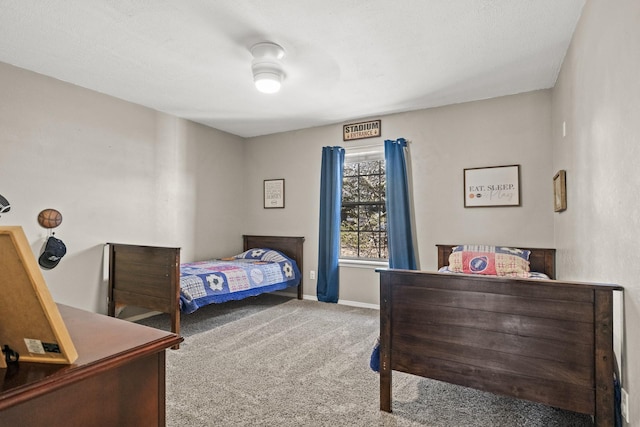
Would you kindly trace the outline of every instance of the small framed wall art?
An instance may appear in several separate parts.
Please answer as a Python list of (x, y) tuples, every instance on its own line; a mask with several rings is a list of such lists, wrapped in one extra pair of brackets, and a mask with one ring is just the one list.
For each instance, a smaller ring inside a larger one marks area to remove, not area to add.
[(520, 195), (520, 186), (519, 182), (520, 174), (520, 165), (509, 165), (507, 166), (499, 166), (464, 169), (464, 207), (489, 207), (512, 206), (521, 206)]
[(265, 209), (274, 208), (285, 208), (285, 179), (270, 179), (268, 180), (264, 180), (263, 193), (264, 207)]
[(566, 190), (566, 170), (559, 170), (556, 174), (553, 179), (554, 206), (554, 212), (559, 212), (563, 211), (567, 209)]

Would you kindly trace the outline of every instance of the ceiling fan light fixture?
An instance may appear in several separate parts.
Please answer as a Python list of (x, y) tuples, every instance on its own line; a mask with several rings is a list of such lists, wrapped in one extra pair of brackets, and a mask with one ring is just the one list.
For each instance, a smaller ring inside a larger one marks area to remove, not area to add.
[(284, 49), (280, 46), (271, 42), (261, 42), (251, 47), (251, 52), (254, 58), (252, 62), (252, 70), (254, 79), (254, 83), (258, 91), (271, 94), (280, 90), (284, 74), (280, 60), (284, 57)]
[(262, 72), (260, 73), (254, 73), (254, 83), (258, 91), (269, 94), (275, 93), (279, 91), (281, 87), (281, 80), (282, 82), (281, 74), (277, 73), (267, 72)]

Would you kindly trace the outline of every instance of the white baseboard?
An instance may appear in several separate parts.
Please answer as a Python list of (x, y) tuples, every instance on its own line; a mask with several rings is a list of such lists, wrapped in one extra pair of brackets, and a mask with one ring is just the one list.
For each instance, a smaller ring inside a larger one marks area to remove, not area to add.
[[(361, 308), (366, 308), (379, 310), (380, 306), (376, 304), (364, 303), (356, 301), (344, 300), (339, 299), (337, 304), (356, 307)], [(303, 299), (306, 300), (318, 301), (317, 296), (307, 295), (303, 295)]]
[(378, 310), (381, 308), (378, 304), (364, 303), (356, 301), (343, 300), (339, 300), (337, 304), (362, 308), (366, 308)]

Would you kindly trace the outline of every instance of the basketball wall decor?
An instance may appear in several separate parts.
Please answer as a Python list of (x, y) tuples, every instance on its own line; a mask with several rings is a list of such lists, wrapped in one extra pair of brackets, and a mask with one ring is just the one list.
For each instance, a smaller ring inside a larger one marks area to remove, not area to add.
[(38, 218), (38, 222), (42, 227), (50, 229), (57, 227), (61, 224), (63, 218), (60, 212), (54, 209), (45, 209), (39, 213)]

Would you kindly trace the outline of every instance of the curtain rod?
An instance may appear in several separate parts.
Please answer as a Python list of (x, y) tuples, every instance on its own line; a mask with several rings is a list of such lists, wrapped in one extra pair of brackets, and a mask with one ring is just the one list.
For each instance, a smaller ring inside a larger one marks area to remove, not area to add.
[(355, 149), (376, 148), (383, 147), (384, 145), (384, 143), (380, 143), (378, 144), (359, 145), (358, 145), (347, 147), (343, 147), (346, 149)]
[[(344, 147), (345, 149), (354, 148), (352, 149), (369, 148), (377, 148), (383, 146), (384, 146), (384, 141), (380, 142), (381, 143), (376, 144), (358, 145), (350, 147)], [(411, 140), (405, 139), (406, 143), (409, 144), (411, 143)]]

